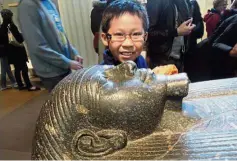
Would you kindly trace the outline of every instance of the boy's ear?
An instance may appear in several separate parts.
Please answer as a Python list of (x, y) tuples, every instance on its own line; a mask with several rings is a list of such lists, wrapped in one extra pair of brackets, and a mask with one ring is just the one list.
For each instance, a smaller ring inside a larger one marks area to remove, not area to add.
[(104, 45), (107, 46), (108, 46), (108, 40), (105, 33), (101, 33), (101, 39)]

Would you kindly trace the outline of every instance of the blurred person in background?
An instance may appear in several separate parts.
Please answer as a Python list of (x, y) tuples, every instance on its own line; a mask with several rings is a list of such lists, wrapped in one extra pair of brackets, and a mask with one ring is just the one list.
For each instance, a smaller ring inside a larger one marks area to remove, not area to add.
[[(15, 77), (18, 87), (19, 90), (23, 90), (26, 89), (29, 91), (35, 91), (40, 90), (40, 88), (32, 85), (28, 73), (28, 65), (27, 67), (28, 58), (24, 45), (21, 43), (19, 43), (23, 41), (23, 38), (21, 34), (16, 27), (15, 29), (17, 34), (19, 35), (19, 39), (21, 36), (21, 41), (19, 42), (17, 42), (14, 38), (10, 32), (9, 35), (9, 41), (10, 39), (9, 46), (9, 51), (8, 56), (9, 64), (13, 64), (14, 65)], [(24, 82), (26, 84), (23, 84), (22, 79), (23, 76)]]
[(210, 42), (212, 46), (212, 53), (211, 51), (212, 57), (212, 66), (211, 77), (212, 79), (216, 79), (229, 78), (236, 77), (237, 65), (237, 36), (233, 36), (233, 35), (237, 35), (237, 14), (235, 15), (230, 17), (221, 23), (220, 25), (210, 38)]
[(190, 0), (189, 3), (191, 10), (191, 14), (193, 18), (193, 22), (196, 26), (188, 37), (188, 40), (187, 51), (184, 56), (184, 72), (186, 72), (188, 74), (189, 78), (192, 82), (194, 82), (200, 79), (201, 75), (197, 74), (197, 72), (202, 64), (203, 60), (203, 57), (197, 51), (197, 40), (202, 38), (204, 33), (204, 26), (203, 19), (201, 14), (199, 5), (197, 1), (195, 0)]
[(8, 58), (9, 40), (8, 34), (9, 30), (10, 30), (15, 38), (20, 42), (22, 42), (22, 40), (19, 36), (16, 31), (16, 27), (12, 20), (13, 13), (9, 10), (7, 9), (3, 9), (1, 12), (1, 14), (3, 22), (0, 27), (0, 51), (1, 69), (1, 86), (0, 91), (4, 90), (8, 88), (7, 86), (6, 75), (7, 74), (11, 82), (12, 86), (16, 88), (17, 86), (15, 79), (11, 71), (11, 70), (10, 66), (8, 62)]
[(192, 23), (193, 19), (191, 13), (190, 7), (187, 0), (147, 0), (147, 10), (149, 18), (150, 24), (148, 32), (147, 56), (147, 60), (150, 68), (153, 68), (157, 66), (163, 65), (174, 64), (179, 69), (179, 73), (183, 71), (183, 55), (186, 51), (186, 48), (188, 44), (187, 37), (193, 30), (195, 28), (195, 24)]
[(18, 15), (19, 23), (23, 36), (25, 40), (34, 69), (36, 73), (40, 78), (43, 83), (44, 87), (50, 91), (66, 76), (71, 73), (71, 70), (77, 70), (83, 68), (83, 58), (79, 54), (77, 50), (72, 46), (66, 36), (66, 34), (61, 21), (60, 16), (55, 6), (51, 0), (21, 0), (18, 7)]
[(218, 24), (221, 19), (221, 13), (226, 9), (227, 5), (228, 5), (227, 0), (214, 0), (213, 3), (213, 8), (207, 11), (209, 12), (204, 16), (204, 22), (206, 23), (206, 27), (207, 37), (210, 37), (213, 33), (217, 27)]
[(99, 36), (101, 20), (102, 20), (102, 16), (103, 12), (107, 5), (107, 1), (95, 0), (92, 2), (93, 8), (91, 12), (91, 30), (94, 36), (93, 43), (95, 51), (98, 55), (99, 52), (99, 42), (100, 36)]
[(98, 55), (98, 63), (101, 63), (103, 60), (103, 55), (104, 51), (106, 48), (100, 38), (100, 34), (102, 33), (101, 27), (102, 15), (106, 7), (115, 0), (95, 0), (91, 3), (93, 3), (93, 8), (91, 12), (91, 30), (94, 36), (93, 43), (93, 44), (95, 51)]
[(237, 14), (237, 0), (234, 0), (231, 5), (230, 8), (231, 9), (227, 9), (224, 11), (223, 12), (221, 15), (221, 19), (219, 23), (219, 25), (225, 20), (230, 17), (236, 14)]

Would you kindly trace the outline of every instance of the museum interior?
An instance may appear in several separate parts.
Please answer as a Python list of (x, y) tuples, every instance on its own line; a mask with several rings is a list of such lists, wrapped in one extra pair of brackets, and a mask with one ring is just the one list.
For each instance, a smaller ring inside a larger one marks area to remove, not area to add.
[(237, 10), (237, 0), (0, 0), (0, 64), (0, 160), (112, 160), (237, 160)]

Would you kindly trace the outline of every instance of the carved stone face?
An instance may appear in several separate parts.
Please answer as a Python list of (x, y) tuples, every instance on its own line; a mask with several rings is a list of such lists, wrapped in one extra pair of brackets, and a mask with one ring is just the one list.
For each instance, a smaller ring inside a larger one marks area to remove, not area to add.
[(160, 76), (156, 77), (150, 69), (137, 69), (135, 62), (127, 61), (115, 67), (107, 66), (95, 66), (90, 68), (86, 68), (71, 74), (59, 83), (53, 91), (51, 97), (44, 105), (41, 111), (37, 124), (32, 156), (32, 159), (64, 159), (73, 160), (97, 158), (107, 156), (126, 147), (128, 142), (136, 140), (154, 132), (158, 125), (162, 116), (166, 100), (168, 96), (180, 96), (180, 99), (187, 94), (188, 88), (187, 77), (177, 76), (172, 77)]
[(90, 123), (97, 127), (105, 129), (118, 129), (123, 130), (127, 132), (131, 138), (140, 137), (147, 134), (152, 132), (157, 126), (162, 115), (165, 101), (166, 99), (166, 83), (162, 81), (158, 81), (157, 78), (151, 70), (143, 69), (137, 69), (135, 63), (131, 62), (126, 62), (119, 66), (108, 69), (103, 72), (101, 76), (100, 80), (103, 80), (103, 85), (99, 88), (97, 92), (99, 95), (99, 100), (96, 108), (91, 108), (89, 114), (89, 119)]

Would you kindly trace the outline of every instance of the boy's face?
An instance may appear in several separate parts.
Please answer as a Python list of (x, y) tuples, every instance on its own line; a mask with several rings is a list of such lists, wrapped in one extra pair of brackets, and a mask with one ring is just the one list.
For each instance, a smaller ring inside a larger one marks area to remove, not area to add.
[[(114, 58), (120, 62), (122, 62), (130, 60), (134, 61), (141, 53), (142, 52), (144, 43), (146, 38), (146, 34), (144, 31), (142, 20), (138, 16), (129, 14), (130, 13), (126, 13), (121, 16), (117, 18), (112, 19), (110, 23), (110, 29), (108, 30), (108, 34), (112, 35), (112, 37), (108, 39), (106, 35), (106, 33), (102, 33), (101, 37), (103, 42), (105, 46), (108, 46)], [(125, 39), (123, 39), (123, 35), (127, 35)]]

